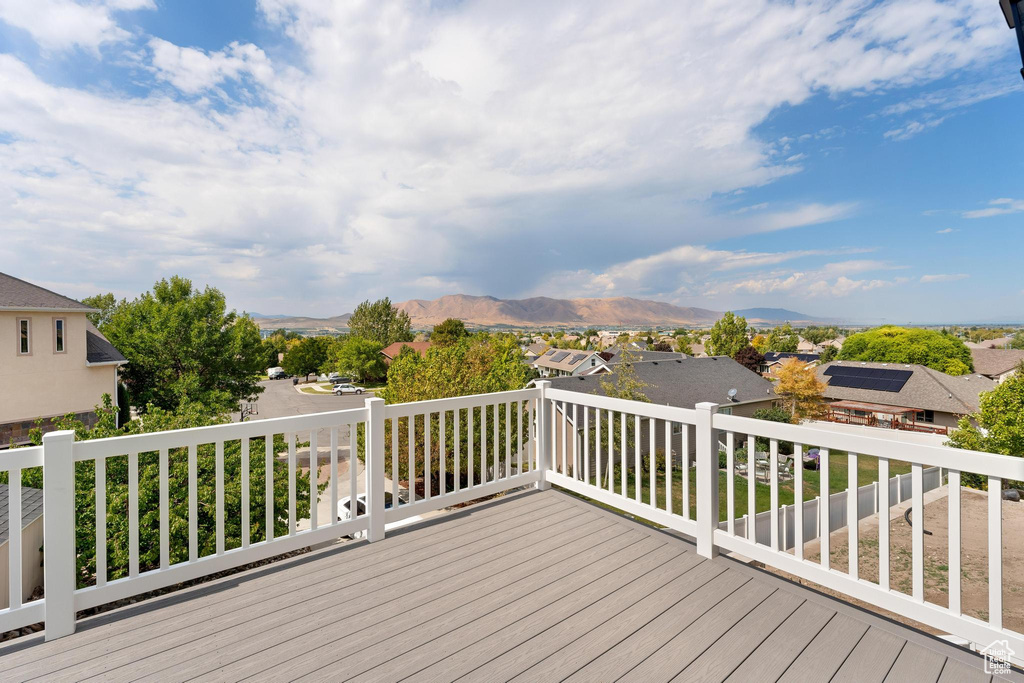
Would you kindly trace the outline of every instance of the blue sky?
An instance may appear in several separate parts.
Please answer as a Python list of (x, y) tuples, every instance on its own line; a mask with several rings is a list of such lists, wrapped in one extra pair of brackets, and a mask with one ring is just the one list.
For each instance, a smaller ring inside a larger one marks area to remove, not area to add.
[(181, 274), (223, 290), (234, 307), (267, 313), (338, 315), (367, 297), (430, 298), (451, 293), (552, 297), (633, 296), (717, 309), (769, 306), (868, 322), (1024, 321), (1024, 156), (1019, 132), (1024, 93), (1013, 35), (990, 0), (752, 2), (744, 13), (723, 13), (716, 2), (400, 2), (346, 3), (323, 0), (37, 0), (0, 0), (0, 269), (78, 297), (105, 290), (134, 297), (160, 277)]

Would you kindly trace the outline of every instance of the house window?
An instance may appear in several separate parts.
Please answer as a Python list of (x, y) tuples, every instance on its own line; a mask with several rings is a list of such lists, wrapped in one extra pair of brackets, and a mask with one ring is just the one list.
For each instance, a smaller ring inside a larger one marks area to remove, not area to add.
[(733, 411), (732, 407), (720, 407), (719, 411), (717, 411), (721, 414), (728, 415), (732, 415)]
[(934, 412), (933, 410), (926, 410), (922, 411), (919, 411), (917, 415), (917, 420), (920, 422), (930, 423), (934, 423), (935, 419)]
[(65, 320), (59, 318), (54, 320), (54, 347), (55, 353), (65, 353)]
[(673, 422), (672, 431), (672, 435), (678, 435), (682, 433), (682, 423)]
[(31, 353), (30, 324), (30, 319), (18, 319), (18, 353), (22, 355), (28, 355)]

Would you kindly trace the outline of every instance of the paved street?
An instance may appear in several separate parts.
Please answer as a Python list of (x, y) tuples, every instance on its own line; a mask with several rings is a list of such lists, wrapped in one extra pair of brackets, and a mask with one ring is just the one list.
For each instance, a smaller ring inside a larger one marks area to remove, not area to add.
[[(299, 392), (290, 380), (267, 380), (260, 383), (266, 389), (258, 398), (258, 414), (249, 419), (254, 421), (362, 407), (369, 394), (337, 396), (330, 394), (307, 394)], [(338, 469), (338, 483), (339, 499), (349, 495), (349, 454), (347, 429), (343, 428), (339, 432)], [(319, 481), (329, 481), (330, 443), (330, 431), (325, 429), (318, 432)], [(330, 507), (329, 495), (324, 494), (318, 503), (318, 519), (328, 520), (333, 513)], [(309, 448), (298, 448), (297, 460), (302, 470), (309, 467)], [(357, 463), (357, 492), (365, 492), (362, 463)], [(309, 520), (300, 520), (297, 526), (299, 530), (309, 527)], [(308, 440), (307, 435), (299, 434), (299, 441)], [(236, 412), (234, 419), (239, 419)]]

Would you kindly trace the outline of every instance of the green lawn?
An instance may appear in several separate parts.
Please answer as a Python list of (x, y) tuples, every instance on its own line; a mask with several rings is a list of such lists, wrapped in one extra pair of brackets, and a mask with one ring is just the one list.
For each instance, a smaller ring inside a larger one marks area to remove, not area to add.
[[(846, 453), (829, 455), (829, 493), (835, 493), (846, 489), (848, 459)], [(734, 515), (738, 519), (748, 512), (748, 479), (737, 474), (734, 478)], [(858, 486), (868, 485), (878, 479), (877, 457), (860, 455), (858, 459)], [(803, 472), (804, 486), (804, 501), (820, 495), (820, 472), (806, 468)], [(770, 486), (758, 480), (755, 485), (755, 512), (760, 513), (770, 508)], [(672, 488), (673, 512), (678, 514), (682, 509), (682, 471), (674, 467)], [(779, 483), (779, 505), (790, 505), (794, 503), (795, 480), (790, 479)], [(720, 520), (726, 520), (727, 498), (727, 473), (723, 470), (719, 470), (719, 500)], [(696, 517), (696, 471), (691, 468), (689, 475), (689, 503), (691, 520)], [(656, 484), (657, 494), (656, 506), (660, 509), (665, 510), (665, 472), (658, 472)], [(891, 460), (889, 477), (910, 472), (910, 464)], [(649, 473), (644, 473), (641, 485), (641, 499), (645, 504), (650, 502)], [(627, 471), (627, 497), (635, 497), (635, 483), (632, 469)], [(622, 490), (620, 470), (616, 467), (612, 491), (621, 494)], [(607, 488), (607, 478), (603, 486)]]

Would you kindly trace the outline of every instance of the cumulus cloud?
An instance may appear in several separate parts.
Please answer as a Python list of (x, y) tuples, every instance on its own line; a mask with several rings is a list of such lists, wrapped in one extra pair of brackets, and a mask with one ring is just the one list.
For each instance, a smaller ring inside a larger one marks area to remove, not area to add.
[[(237, 42), (212, 50), (177, 45), (152, 36), (138, 37), (138, 65), (130, 95), (101, 83), (79, 88), (53, 84), (11, 54), (0, 55), (0, 154), (0, 256), (40, 269), (68, 263), (78, 279), (137, 292), (170, 268), (223, 287), (241, 306), (261, 301), (271, 292), (301, 311), (345, 310), (368, 295), (412, 296), (448, 285), (504, 295), (524, 293), (543, 280), (590, 278), (593, 291), (651, 290), (650, 280), (698, 291), (703, 283), (672, 281), (671, 272), (770, 267), (774, 255), (733, 252), (731, 257), (685, 245), (841, 220), (856, 211), (856, 198), (765, 207), (734, 215), (723, 197), (800, 172), (799, 157), (758, 136), (757, 129), (779, 106), (798, 106), (819, 92), (837, 96), (918, 85), (999, 54), (1006, 30), (980, 0), (900, 2), (754, 2), (743, 12), (722, 12), (717, 2), (598, 1), (553, 3), (341, 3), (318, 0), (260, 0), (264, 30), (290, 46), (269, 56), (264, 46)], [(153, 5), (142, 0), (72, 3), (68, 0), (0, 1), (0, 20), (29, 32), (44, 48), (97, 48), (128, 38), (117, 11)], [(832, 275), (829, 286), (850, 287)], [(109, 267), (116, 248), (119, 268)]]
[(119, 27), (111, 12), (118, 10), (151, 9), (156, 8), (152, 0), (109, 0), (85, 4), (69, 0), (0, 0), (0, 20), (13, 27), (27, 31), (40, 46), (46, 49), (58, 50), (76, 47), (95, 50), (103, 44), (125, 40), (130, 36), (129, 32)]

